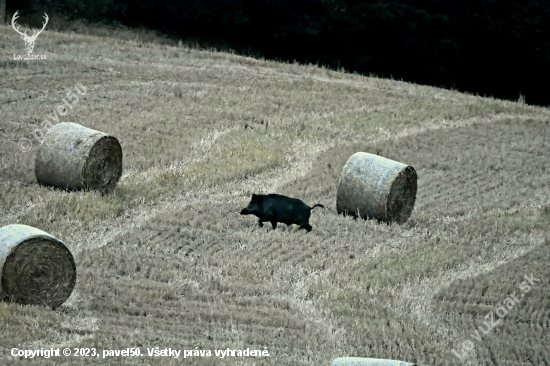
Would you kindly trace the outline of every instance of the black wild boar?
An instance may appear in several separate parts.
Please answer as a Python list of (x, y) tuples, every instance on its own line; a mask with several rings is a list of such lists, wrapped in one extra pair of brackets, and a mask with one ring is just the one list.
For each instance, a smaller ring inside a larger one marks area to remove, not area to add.
[(279, 222), (289, 225), (296, 224), (309, 232), (313, 228), (309, 223), (310, 213), (313, 208), (318, 206), (324, 208), (322, 204), (317, 204), (312, 207), (310, 207), (300, 200), (276, 194), (262, 195), (253, 194), (250, 202), (247, 207), (241, 210), (240, 215), (246, 215), (253, 214), (259, 218), (259, 226), (262, 227), (264, 222), (271, 222), (274, 230)]

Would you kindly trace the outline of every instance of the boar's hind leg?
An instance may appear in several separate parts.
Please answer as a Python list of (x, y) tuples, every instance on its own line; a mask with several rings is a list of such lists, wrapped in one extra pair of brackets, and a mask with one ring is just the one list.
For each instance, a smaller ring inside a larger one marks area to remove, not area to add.
[(277, 225), (277, 221), (271, 221), (271, 222), (273, 229), (276, 229)]
[(312, 226), (308, 224), (305, 224), (305, 223), (301, 225), (300, 228), (300, 229), (304, 229), (308, 231), (306, 232), (310, 232), (312, 230)]

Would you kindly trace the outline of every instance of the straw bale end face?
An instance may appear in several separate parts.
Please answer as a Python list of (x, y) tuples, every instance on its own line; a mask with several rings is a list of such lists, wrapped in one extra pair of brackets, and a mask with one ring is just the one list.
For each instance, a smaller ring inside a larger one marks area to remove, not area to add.
[(33, 227), (22, 225), (9, 225), (0, 228), (0, 293), (3, 298), (22, 304), (45, 305), (55, 308), (64, 303), (72, 293), (76, 282), (76, 268), (73, 256), (66, 246), (58, 239), (47, 233)]
[(77, 124), (68, 122), (58, 124), (49, 129), (37, 153), (35, 165), (35, 173), (37, 180), (40, 184), (71, 190), (90, 189), (96, 189), (105, 193), (112, 191), (116, 186), (122, 174), (122, 149), (117, 139), (102, 132), (87, 128)]
[(414, 207), (417, 188), (417, 174), (413, 167), (380, 156), (362, 152), (358, 152), (351, 156), (343, 167), (338, 183), (337, 194), (337, 212), (358, 217), (375, 218), (381, 221), (403, 223), (407, 221)]

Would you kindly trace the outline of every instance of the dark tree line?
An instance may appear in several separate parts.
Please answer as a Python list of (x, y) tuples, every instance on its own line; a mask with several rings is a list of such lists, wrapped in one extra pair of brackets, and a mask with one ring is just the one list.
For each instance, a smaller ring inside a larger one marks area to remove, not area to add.
[(119, 22), (129, 26), (144, 26), (162, 31), (178, 39), (195, 39), (204, 45), (222, 45), (242, 53), (275, 59), (323, 64), (332, 68), (342, 67), (349, 71), (395, 78), (418, 83), (455, 88), (459, 90), (502, 98), (517, 100), (521, 93), (530, 104), (550, 105), (550, 93), (541, 92), (550, 82), (550, 2), (541, 0), (278, 0), (87, 0), (16, 0), (7, 2), (8, 16), (16, 10), (60, 16), (70, 19), (86, 19), (93, 22)]
[(4, 0), (0, 0), (0, 24), (4, 24), (5, 20), (5, 15), (6, 1)]

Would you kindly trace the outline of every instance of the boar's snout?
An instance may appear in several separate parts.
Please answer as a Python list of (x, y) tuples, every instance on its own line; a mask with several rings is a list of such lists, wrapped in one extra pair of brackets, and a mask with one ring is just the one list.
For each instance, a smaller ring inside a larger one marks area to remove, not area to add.
[(241, 215), (246, 215), (251, 213), (246, 209), (248, 208), (243, 208), (240, 212)]

